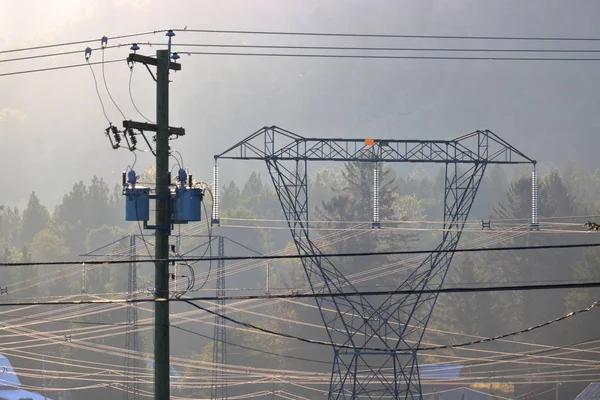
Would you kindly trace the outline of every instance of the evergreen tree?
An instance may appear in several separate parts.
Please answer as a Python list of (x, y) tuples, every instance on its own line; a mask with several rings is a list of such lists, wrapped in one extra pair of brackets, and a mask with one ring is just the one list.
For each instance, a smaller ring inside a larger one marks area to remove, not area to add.
[(46, 228), (50, 221), (50, 216), (48, 210), (40, 202), (34, 191), (32, 192), (29, 199), (27, 207), (23, 213), (21, 238), (24, 244), (30, 243), (34, 236), (39, 232)]
[[(346, 164), (343, 168), (338, 189), (334, 189), (332, 197), (317, 207), (316, 220), (331, 221), (326, 227), (339, 229), (350, 228), (352, 223), (360, 224), (360, 228), (369, 228), (373, 217), (373, 165), (369, 163), (354, 162)], [(393, 221), (422, 219), (422, 208), (418, 203), (418, 199), (399, 196), (396, 192), (395, 177), (391, 169), (383, 168), (380, 174), (380, 221)], [(397, 233), (396, 231), (374, 230), (350, 238), (340, 243), (328, 246), (327, 251), (348, 252), (370, 252), (380, 250), (398, 249), (405, 248), (416, 240), (415, 235)], [(350, 274), (366, 270), (369, 266), (364, 263), (372, 265), (384, 262), (385, 258), (377, 258), (373, 257), (368, 260), (361, 258), (338, 260), (338, 268), (346, 274)], [(410, 199), (414, 199), (417, 204), (413, 204), (409, 210)]]

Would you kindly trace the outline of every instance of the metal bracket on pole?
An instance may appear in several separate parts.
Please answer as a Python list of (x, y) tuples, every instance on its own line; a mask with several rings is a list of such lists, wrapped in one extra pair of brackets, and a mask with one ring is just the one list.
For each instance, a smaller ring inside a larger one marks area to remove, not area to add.
[[(123, 127), (128, 130), (129, 128), (141, 131), (148, 131), (157, 132), (157, 125), (149, 123), (132, 121), (130, 120), (123, 120)], [(184, 136), (185, 134), (185, 129), (180, 127), (169, 127), (168, 129), (169, 135)]]
[[(139, 62), (146, 65), (150, 65), (157, 66), (157, 59), (135, 53), (131, 53), (127, 58), (127, 63), (135, 62)], [(181, 70), (181, 64), (174, 62), (169, 62), (168, 69), (171, 70), (177, 71)]]
[(156, 200), (156, 199), (167, 200), (167, 225), (148, 225), (147, 221), (143, 221), (143, 229), (149, 229), (161, 231), (167, 231), (169, 235), (172, 231), (173, 227), (172, 208), (170, 199), (172, 197), (168, 194), (164, 195), (157, 194), (159, 195), (149, 195), (149, 198)]

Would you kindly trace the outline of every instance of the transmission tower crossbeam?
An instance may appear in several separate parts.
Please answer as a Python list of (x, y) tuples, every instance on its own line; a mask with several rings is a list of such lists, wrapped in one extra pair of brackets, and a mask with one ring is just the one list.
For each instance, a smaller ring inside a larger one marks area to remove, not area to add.
[[(436, 249), (446, 251), (432, 253), (406, 276), (399, 286), (400, 290), (438, 289), (442, 286), (473, 202), (486, 167), (490, 164), (536, 164), (531, 159), (490, 131), (476, 131), (452, 140), (313, 139), (303, 137), (277, 127), (265, 127), (215, 157), (215, 182), (218, 182), (217, 159), (262, 160), (266, 163), (298, 253), (311, 256), (300, 260), (313, 293), (339, 293), (343, 291), (357, 291), (339, 270), (322, 253), (309, 238), (307, 161), (375, 162), (373, 199), (379, 200), (379, 164), (385, 162), (415, 162), (442, 163), (446, 166), (444, 200), (444, 228), (441, 242)], [(328, 399), (422, 399), (417, 352), (437, 298), (437, 293), (367, 298), (361, 296), (316, 298), (316, 302), (333, 348), (334, 354)], [(373, 227), (379, 227), (379, 203), (375, 201)], [(218, 221), (218, 205), (213, 208), (213, 221)], [(532, 223), (537, 221), (537, 215), (532, 215)], [(532, 209), (537, 213), (537, 203)], [(334, 309), (332, 314), (325, 308)]]

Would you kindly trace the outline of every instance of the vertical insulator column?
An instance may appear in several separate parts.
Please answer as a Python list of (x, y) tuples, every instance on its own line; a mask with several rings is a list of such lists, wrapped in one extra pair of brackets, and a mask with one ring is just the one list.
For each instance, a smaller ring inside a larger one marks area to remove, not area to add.
[(82, 263), (81, 280), (81, 293), (83, 293), (83, 294), (87, 293), (86, 273), (86, 268), (85, 263)]
[(218, 210), (219, 203), (218, 184), (219, 186), (218, 177), (218, 170), (217, 161), (215, 158), (215, 163), (213, 171), (213, 201), (212, 220), (212, 224), (219, 225), (219, 221)]
[(375, 162), (375, 167), (373, 173), (373, 215), (372, 228), (380, 228), (380, 208), (379, 210), (380, 204), (380, 175), (379, 164)]
[(267, 261), (266, 266), (266, 294), (270, 294), (270, 265)]
[(534, 163), (534, 168), (532, 174), (532, 212), (530, 230), (539, 230), (538, 211), (538, 182), (536, 166)]

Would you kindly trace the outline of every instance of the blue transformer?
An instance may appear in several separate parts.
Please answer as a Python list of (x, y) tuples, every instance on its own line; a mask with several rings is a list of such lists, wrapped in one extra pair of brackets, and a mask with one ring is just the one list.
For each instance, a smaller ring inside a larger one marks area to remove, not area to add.
[(148, 221), (150, 213), (149, 208), (150, 192), (150, 188), (137, 187), (127, 187), (124, 189), (125, 201), (125, 221)]
[(173, 203), (174, 210), (173, 217), (173, 223), (186, 223), (192, 221), (201, 221), (201, 204), (203, 197), (203, 191), (199, 188), (178, 188), (174, 194)]

